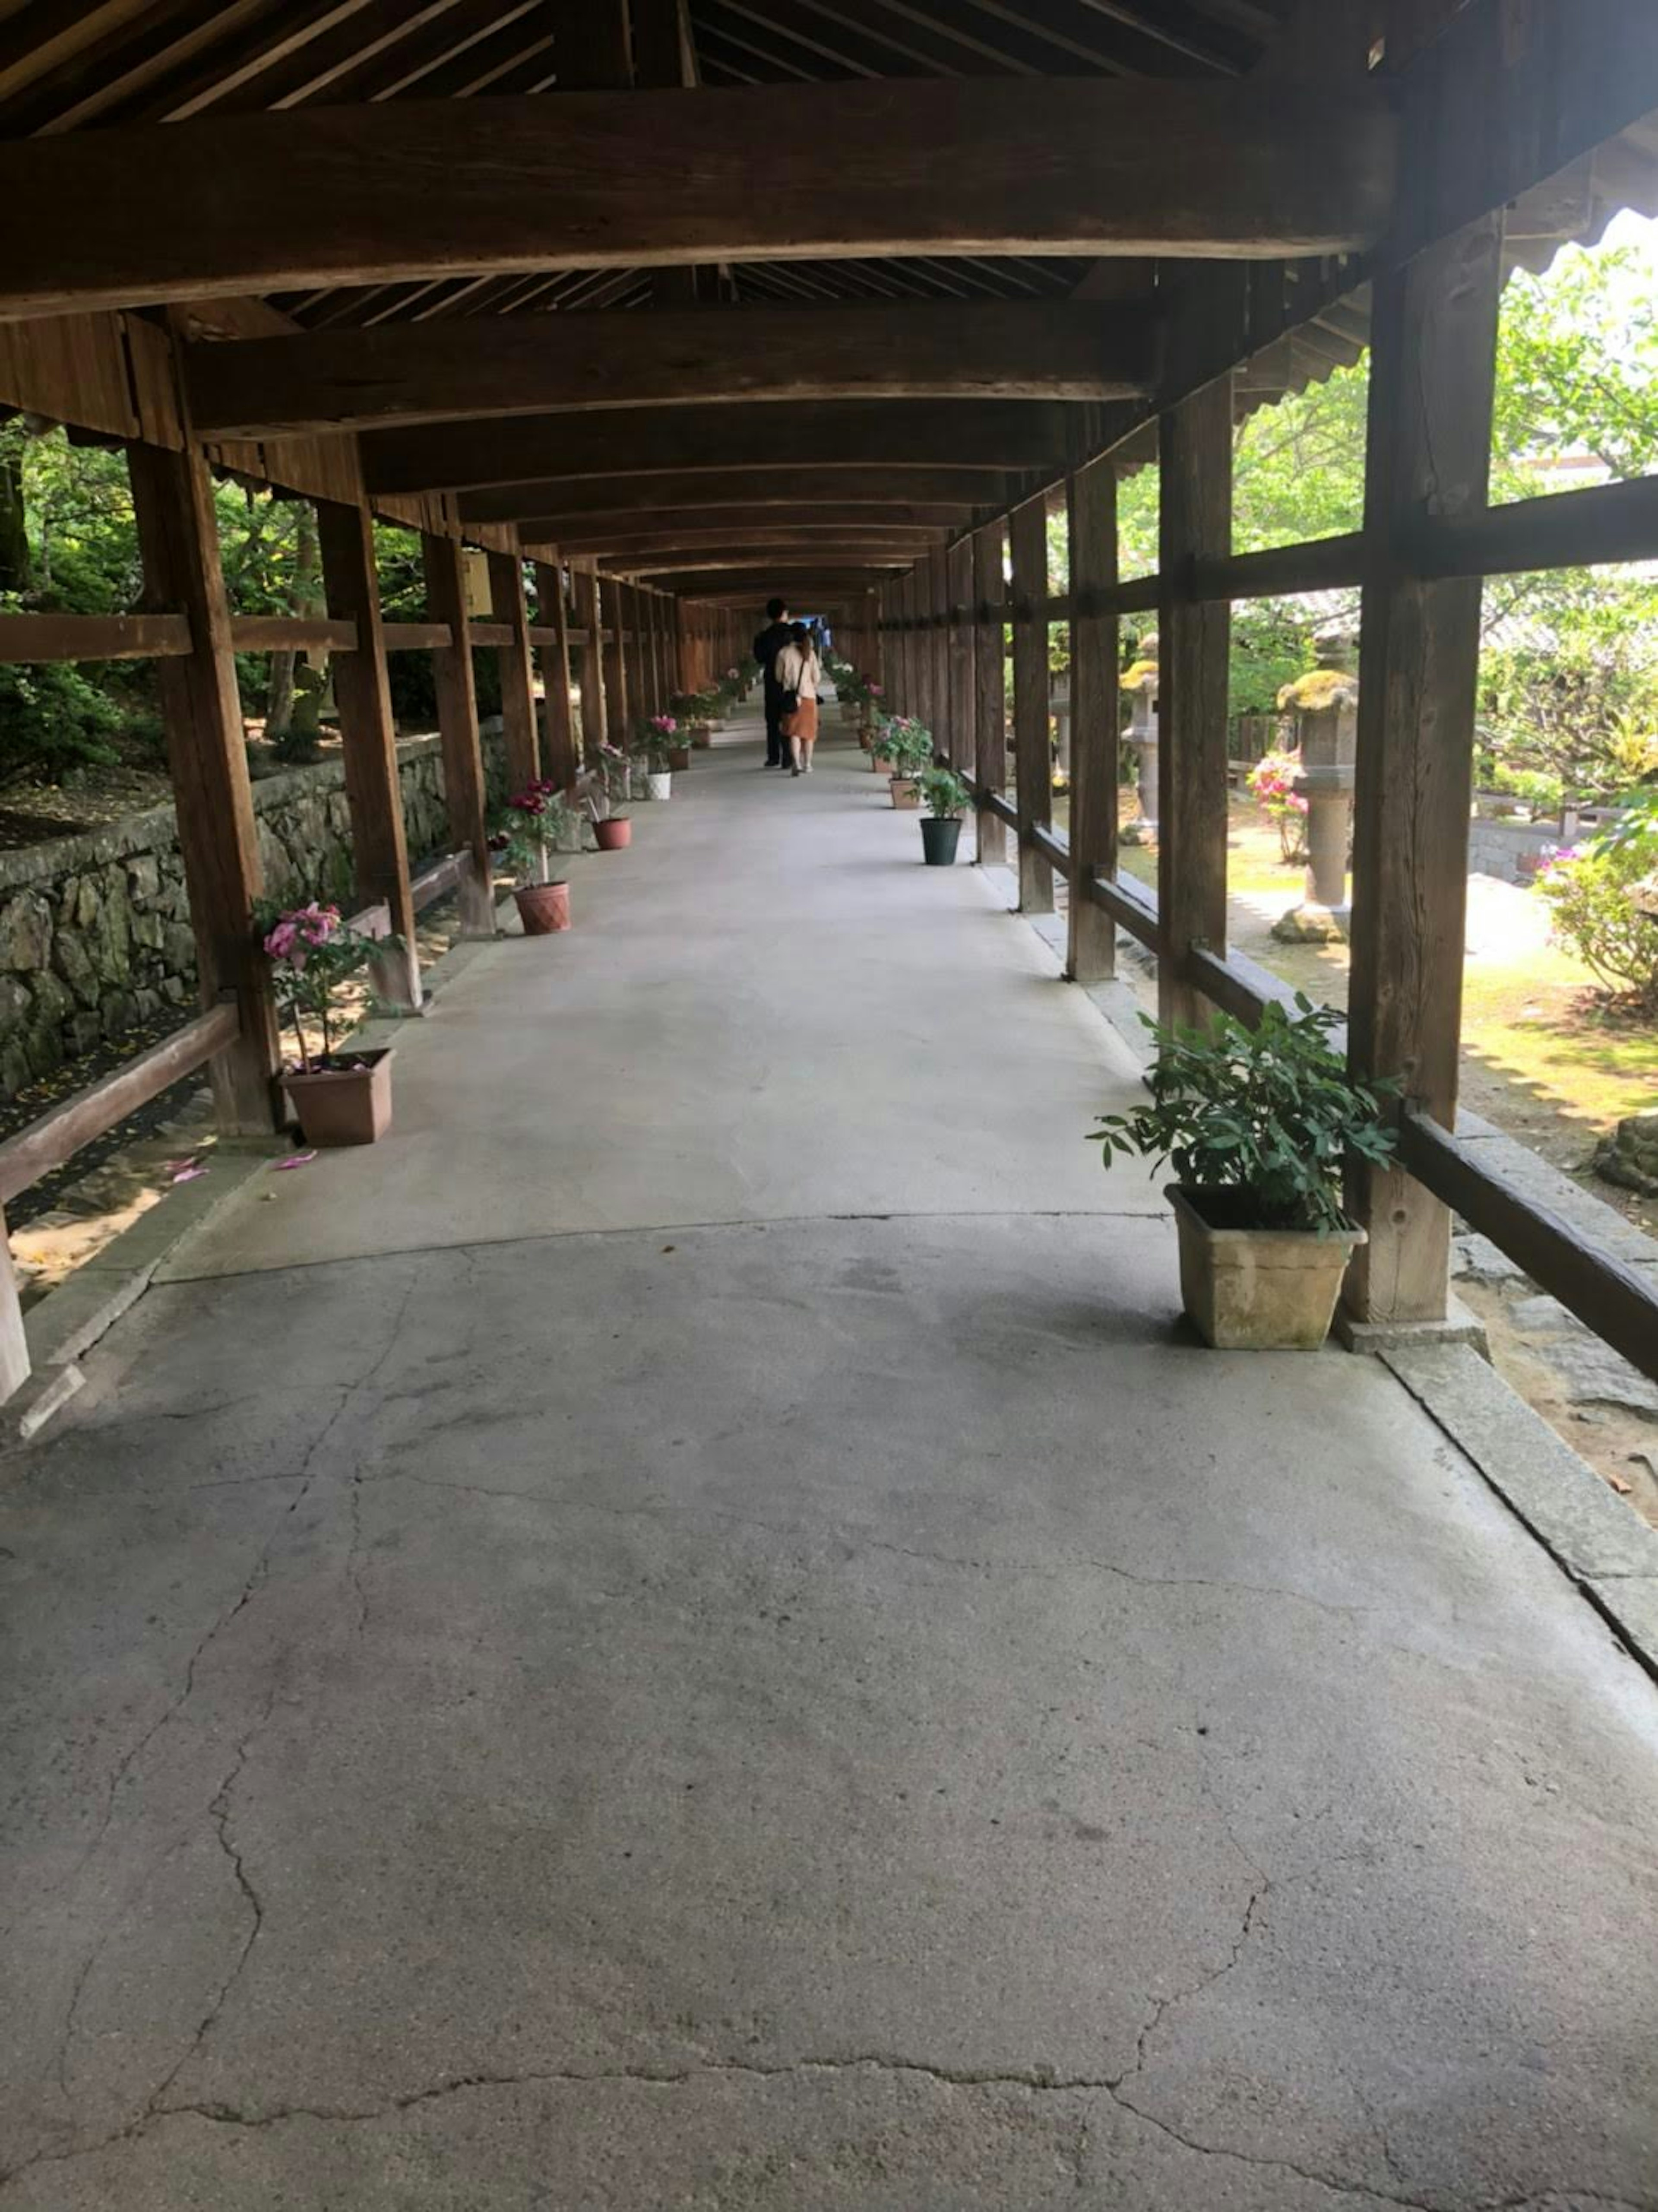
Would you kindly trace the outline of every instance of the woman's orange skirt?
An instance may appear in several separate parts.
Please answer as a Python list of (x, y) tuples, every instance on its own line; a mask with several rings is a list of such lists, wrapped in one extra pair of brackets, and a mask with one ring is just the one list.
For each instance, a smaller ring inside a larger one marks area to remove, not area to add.
[(809, 744), (816, 742), (818, 733), (818, 702), (814, 698), (800, 698), (793, 713), (783, 716), (780, 726), (783, 736)]

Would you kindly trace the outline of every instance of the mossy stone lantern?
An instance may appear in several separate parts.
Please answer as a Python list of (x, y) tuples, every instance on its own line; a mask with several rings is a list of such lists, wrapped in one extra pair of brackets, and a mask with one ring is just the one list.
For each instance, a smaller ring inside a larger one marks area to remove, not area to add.
[(1308, 864), (1303, 901), (1274, 924), (1272, 934), (1282, 941), (1332, 942), (1347, 939), (1350, 919), (1347, 879), (1353, 809), (1358, 695), (1357, 633), (1345, 624), (1322, 629), (1315, 639), (1317, 667), (1280, 692), (1279, 708), (1293, 716), (1300, 765), (1293, 787), (1306, 801)]

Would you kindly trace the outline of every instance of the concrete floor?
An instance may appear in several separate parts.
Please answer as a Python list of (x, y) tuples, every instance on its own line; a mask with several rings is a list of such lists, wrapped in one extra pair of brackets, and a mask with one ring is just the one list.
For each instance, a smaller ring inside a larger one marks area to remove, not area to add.
[(380, 1147), (261, 1181), (106, 1341), (83, 1400), (0, 1489), (6, 1797), (0, 2205), (8, 2212), (582, 2212), (750, 2207), (759, 2212), (1325, 2212), (1338, 2205), (1588, 2212), (1658, 2205), (1658, 1692), (1414, 1402), (1369, 1362), (1204, 1353), (1178, 1331), (1172, 1233), (1144, 1181), (1104, 1177), (1082, 1135), (1095, 1107), (1128, 1096), (1128, 1063), (1090, 1007), (973, 871), (922, 872), (916, 833), (842, 749), (808, 782), (767, 777), (744, 748), (701, 760), (624, 855), (580, 865), (570, 936), (485, 951), (399, 1054), (396, 1130)]

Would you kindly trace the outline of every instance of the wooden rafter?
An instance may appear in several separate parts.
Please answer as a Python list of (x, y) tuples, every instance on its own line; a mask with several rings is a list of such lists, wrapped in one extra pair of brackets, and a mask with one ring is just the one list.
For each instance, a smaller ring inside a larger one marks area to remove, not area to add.
[(815, 96), (811, 132), (778, 132), (770, 94), (650, 91), (492, 101), (485, 163), (474, 123), (452, 102), (413, 101), (183, 124), (154, 133), (106, 131), (0, 148), (0, 204), (31, 209), (0, 262), (0, 313), (50, 313), (70, 295), (87, 307), (484, 271), (851, 254), (1156, 252), (1176, 256), (1333, 252), (1374, 243), (1392, 216), (1396, 126), (1376, 89), (1057, 80), (1037, 82), (826, 86)]

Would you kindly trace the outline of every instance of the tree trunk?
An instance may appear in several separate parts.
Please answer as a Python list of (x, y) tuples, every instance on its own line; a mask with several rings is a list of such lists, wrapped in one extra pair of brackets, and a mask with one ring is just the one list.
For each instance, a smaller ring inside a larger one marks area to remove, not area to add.
[[(295, 615), (318, 614), (323, 611), (314, 507), (307, 501), (301, 503), (297, 519), (295, 570), (290, 592), (290, 604)], [(292, 727), (296, 652), (290, 648), (276, 651), (270, 657), (264, 737), (270, 741), (285, 736)], [(308, 655), (315, 665), (326, 656)]]
[(27, 590), (32, 580), (32, 566), (27, 531), (23, 490), (21, 447), (14, 435), (0, 439), (0, 592), (21, 593)]

